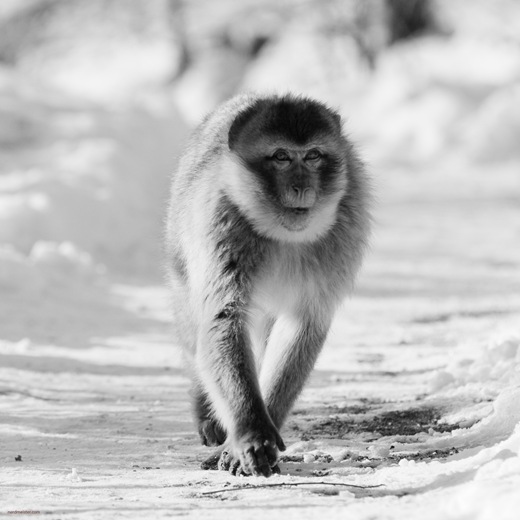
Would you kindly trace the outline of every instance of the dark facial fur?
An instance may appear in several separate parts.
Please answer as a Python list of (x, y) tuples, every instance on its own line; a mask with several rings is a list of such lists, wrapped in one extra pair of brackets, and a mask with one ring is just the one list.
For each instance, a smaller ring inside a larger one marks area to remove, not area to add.
[(230, 150), (238, 156), (245, 167), (255, 176), (265, 203), (271, 207), (274, 217), (285, 229), (302, 231), (306, 228), (310, 220), (328, 200), (330, 196), (336, 194), (346, 181), (344, 166), (344, 143), (339, 115), (321, 103), (310, 99), (286, 96), (274, 99), (259, 99), (237, 115), (229, 130), (228, 141)]
[(337, 135), (341, 133), (341, 121), (339, 115), (321, 103), (307, 98), (290, 96), (286, 96), (278, 98), (260, 98), (239, 113), (234, 120), (229, 132), (229, 147), (234, 151), (239, 141), (253, 143), (259, 139), (263, 139), (266, 135), (288, 140), (300, 145), (307, 143), (311, 139), (320, 135)]

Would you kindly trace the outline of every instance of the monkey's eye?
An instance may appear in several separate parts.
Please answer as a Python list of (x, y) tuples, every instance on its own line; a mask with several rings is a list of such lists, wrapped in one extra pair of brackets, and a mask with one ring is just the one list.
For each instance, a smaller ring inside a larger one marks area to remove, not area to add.
[(289, 161), (291, 160), (288, 154), (285, 150), (281, 149), (279, 150), (278, 150), (274, 153), (273, 158), (277, 161)]
[(322, 157), (321, 153), (316, 149), (312, 149), (306, 154), (304, 160), (308, 160), (311, 161), (316, 160)]

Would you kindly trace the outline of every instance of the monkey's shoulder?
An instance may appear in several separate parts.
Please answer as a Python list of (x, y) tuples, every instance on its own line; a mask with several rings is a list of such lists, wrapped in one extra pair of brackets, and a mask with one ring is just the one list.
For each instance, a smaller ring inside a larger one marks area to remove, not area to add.
[(208, 114), (194, 130), (189, 138), (183, 155), (181, 156), (177, 175), (181, 177), (187, 177), (188, 183), (191, 178), (199, 176), (209, 169), (216, 166), (222, 155), (228, 149), (228, 132), (238, 113), (254, 102), (254, 96), (250, 94), (241, 94), (227, 101)]

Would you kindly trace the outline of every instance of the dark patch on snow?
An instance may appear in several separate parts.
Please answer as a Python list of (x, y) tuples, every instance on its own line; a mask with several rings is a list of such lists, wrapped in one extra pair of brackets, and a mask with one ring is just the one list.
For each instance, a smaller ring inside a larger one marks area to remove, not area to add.
[(300, 409), (294, 410), (291, 414), (298, 416), (298, 415), (307, 416), (315, 416), (335, 414), (352, 414), (354, 415), (367, 413), (371, 408), (368, 404), (361, 404), (359, 405), (354, 405), (338, 407), (339, 406), (326, 406), (310, 408)]
[(458, 425), (453, 425), (439, 422), (442, 416), (441, 412), (434, 408), (422, 407), (413, 409), (389, 411), (384, 413), (369, 420), (362, 421), (359, 426), (361, 431), (368, 431), (377, 433), (383, 436), (400, 435), (408, 436), (423, 432), (427, 432), (431, 429), (436, 432), (442, 433), (451, 431), (458, 428)]
[[(328, 408), (329, 417), (315, 422), (302, 432), (300, 436), (304, 440), (319, 438), (347, 439), (360, 434), (372, 434), (376, 438), (388, 436), (411, 436), (421, 433), (427, 433), (431, 431), (441, 433), (449, 432), (460, 427), (456, 424), (441, 423), (442, 410), (432, 407), (420, 407), (401, 410), (392, 410), (362, 418), (351, 416), (358, 414), (366, 414), (368, 407), (345, 407), (336, 409), (336, 413), (332, 415), (332, 409)], [(302, 428), (294, 425), (292, 430), (299, 430)]]

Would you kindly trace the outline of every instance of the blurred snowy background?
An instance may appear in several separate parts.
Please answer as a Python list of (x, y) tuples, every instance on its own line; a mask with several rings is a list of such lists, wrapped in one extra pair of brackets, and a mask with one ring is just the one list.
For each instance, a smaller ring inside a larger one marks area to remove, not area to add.
[[(439, 440), (433, 424), (424, 425), (417, 453), (440, 453), (447, 464), (458, 450), (487, 446), (476, 458), (454, 459), (448, 470), (407, 468), (405, 455), (389, 455), (387, 444), (408, 453), (399, 438), (381, 436), (380, 444), (349, 444), (372, 452), (365, 474), (382, 464), (373, 481), (406, 490), (428, 475), (437, 475), (440, 490), (471, 481), (461, 492), (450, 493), (452, 507), (431, 518), (496, 518), (496, 500), (520, 506), (511, 489), (520, 484), (520, 440), (518, 404), (520, 377), (520, 297), (520, 1), (509, 0), (1, 0), (0, 5), (0, 400), (5, 419), (6, 464), (14, 469), (4, 479), (42, 484), (56, 468), (89, 467), (90, 461), (104, 459), (103, 439), (127, 439), (137, 462), (154, 450), (124, 436), (126, 431), (153, 438), (154, 432), (140, 432), (143, 410), (154, 410), (154, 422), (161, 416), (161, 444), (174, 433), (188, 441), (163, 467), (195, 467), (192, 429), (181, 371), (162, 376), (164, 367), (180, 368), (179, 354), (170, 344), (167, 293), (162, 287), (161, 239), (169, 179), (190, 129), (215, 105), (242, 90), (290, 90), (318, 97), (338, 109), (369, 166), (377, 198), (373, 246), (359, 282), (356, 298), (340, 316), (316, 373), (329, 382), (320, 392), (304, 395), (302, 403), (341, 406), (345, 399), (374, 399), (370, 413), (382, 413), (378, 406), (433, 399), (457, 433)], [(79, 431), (75, 456), (60, 452), (69, 433)], [(111, 417), (101, 430), (93, 430), (92, 407)], [(36, 465), (36, 473), (19, 473), (18, 452)], [(130, 452), (127, 444), (105, 463), (117, 468)], [(37, 501), (52, 510), (64, 505), (41, 492)], [(125, 416), (130, 397), (141, 408), (141, 416)], [(291, 451), (311, 461), (311, 446), (302, 444)], [(511, 455), (494, 460), (506, 438)], [(471, 469), (491, 459), (493, 465), (475, 476)], [(77, 422), (58, 422), (78, 407)], [(366, 515), (381, 511), (366, 502)], [(337, 453), (326, 444), (318, 454)], [(16, 487), (19, 510), (23, 490)], [(45, 437), (36, 450), (32, 441)], [(142, 389), (130, 396), (130, 386)], [(181, 425), (171, 422), (176, 413)]]
[[(465, 198), (498, 197), (505, 186), (511, 206), (517, 202), (520, 153), (520, 9), (517, 1), (318, 0), (223, 0), (216, 2), (205, 0), (3, 0), (0, 6), (0, 285), (6, 291), (42, 289), (51, 269), (58, 278), (95, 279), (105, 274), (159, 277), (161, 225), (168, 182), (187, 132), (215, 105), (241, 90), (292, 90), (317, 96), (343, 112), (347, 129), (358, 142), (376, 180), (377, 195), (384, 202), (401, 190), (417, 192), (420, 198), (437, 199), (441, 209), (444, 196)], [(482, 239), (471, 255), (484, 255), (488, 240), (501, 249), (504, 263), (515, 261), (506, 243), (496, 244), (497, 237), (518, 241), (518, 221), (488, 222), (485, 213), (472, 206), (460, 218), (474, 219)], [(457, 221), (446, 222), (441, 210), (435, 216), (440, 234), (457, 236)]]

